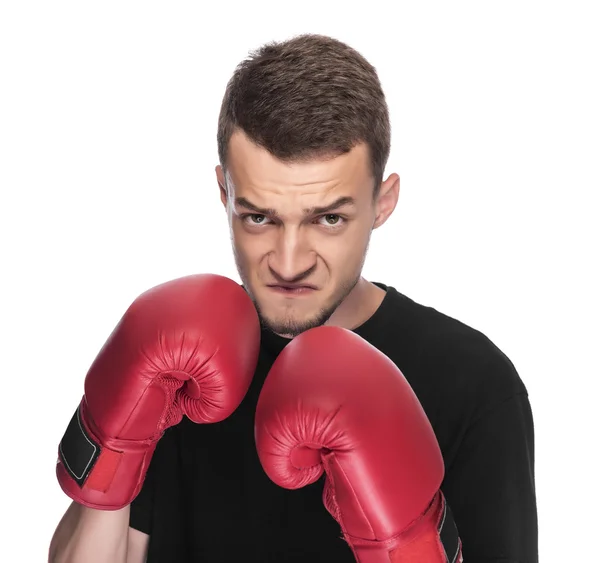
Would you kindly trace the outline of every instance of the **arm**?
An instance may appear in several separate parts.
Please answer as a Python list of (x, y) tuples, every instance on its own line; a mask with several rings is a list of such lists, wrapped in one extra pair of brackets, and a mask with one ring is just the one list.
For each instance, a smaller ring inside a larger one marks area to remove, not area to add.
[(105, 511), (92, 509), (73, 502), (66, 511), (57, 528), (52, 539), (49, 552), (49, 563), (76, 563), (80, 561), (88, 563), (145, 563), (149, 535), (129, 527), (130, 506), (114, 511)]
[(444, 499), (439, 490), (444, 474), (444, 461), (432, 427), (414, 392), (396, 365), (386, 356), (358, 335), (339, 327), (323, 326), (309, 330), (298, 336), (281, 352), (271, 369), (263, 386), (256, 410), (255, 432), (258, 455), (267, 474), (276, 484), (289, 489), (296, 489), (314, 482), (326, 472), (323, 500), (326, 508), (339, 524), (357, 562), (364, 563), (462, 562), (460, 542), (454, 526), (444, 526), (449, 520)]
[(151, 530), (152, 514), (154, 507), (154, 496), (156, 463), (163, 456), (161, 446), (170, 439), (166, 435), (161, 441), (151, 461), (139, 494), (131, 503), (120, 509), (107, 511), (90, 508), (73, 501), (60, 521), (51, 541), (49, 552), (49, 563), (145, 563), (147, 555)]
[(463, 544), (464, 559), (470, 563), (538, 563), (538, 537), (534, 466), (534, 430), (531, 408), (526, 392), (521, 392), (502, 402), (481, 415), (467, 430), (456, 457), (447, 470), (442, 488), (452, 509)]
[[(67, 511), (55, 533), (50, 550), (50, 561), (86, 562), (109, 562), (144, 561), (150, 530), (147, 523), (137, 523), (140, 510), (130, 509), (146, 483), (155, 450), (166, 430), (178, 424), (184, 415), (196, 423), (218, 422), (231, 414), (243, 399), (253, 375), (260, 343), (260, 327), (253, 303), (238, 284), (221, 276), (192, 275), (159, 285), (140, 295), (127, 310), (90, 367), (85, 380), (85, 393), (60, 442), (56, 470), (60, 487), (75, 503)], [(144, 526), (138, 531), (128, 530)]]

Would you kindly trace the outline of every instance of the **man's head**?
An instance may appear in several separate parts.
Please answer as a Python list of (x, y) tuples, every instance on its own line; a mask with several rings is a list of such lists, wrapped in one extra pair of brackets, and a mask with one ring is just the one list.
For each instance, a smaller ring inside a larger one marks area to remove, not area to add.
[(220, 165), (216, 168), (222, 200), (227, 209), (234, 253), (240, 276), (260, 315), (262, 322), (278, 334), (293, 336), (326, 322), (352, 291), (360, 279), (372, 230), (385, 222), (394, 209), (398, 198), (399, 180), (395, 174), (383, 182), (384, 170), (390, 150), (390, 128), (387, 106), (375, 69), (357, 52), (339, 41), (324, 36), (304, 35), (285, 42), (265, 46), (239, 65), (228, 84), (219, 117), (218, 142)]

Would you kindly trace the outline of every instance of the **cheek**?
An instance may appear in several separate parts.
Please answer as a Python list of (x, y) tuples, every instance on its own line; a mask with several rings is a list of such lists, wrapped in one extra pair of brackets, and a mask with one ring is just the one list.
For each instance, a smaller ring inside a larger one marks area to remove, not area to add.
[(357, 228), (351, 230), (349, 229), (338, 237), (329, 237), (329, 239), (321, 242), (320, 256), (331, 268), (340, 271), (354, 271), (358, 265), (362, 263), (367, 246), (370, 231), (363, 228)]
[(232, 243), (237, 256), (243, 259), (245, 263), (253, 264), (259, 262), (268, 252), (268, 241), (266, 241), (264, 236), (259, 236), (248, 233), (242, 226), (234, 224), (232, 228)]

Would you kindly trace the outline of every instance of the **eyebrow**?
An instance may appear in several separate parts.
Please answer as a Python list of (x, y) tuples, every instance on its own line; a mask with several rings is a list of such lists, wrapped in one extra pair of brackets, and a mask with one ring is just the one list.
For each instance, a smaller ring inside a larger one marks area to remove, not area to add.
[[(302, 212), (306, 215), (316, 215), (329, 213), (345, 206), (355, 206), (356, 202), (354, 198), (347, 196), (342, 196), (330, 204), (319, 207), (304, 208)], [(244, 197), (236, 197), (235, 202), (236, 206), (242, 207), (257, 214), (275, 217), (279, 216), (278, 212), (272, 208), (262, 208), (254, 204)]]

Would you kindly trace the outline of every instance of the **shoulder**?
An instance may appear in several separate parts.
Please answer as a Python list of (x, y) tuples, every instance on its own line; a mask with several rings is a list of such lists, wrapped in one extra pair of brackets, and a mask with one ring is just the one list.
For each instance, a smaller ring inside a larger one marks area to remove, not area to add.
[(421, 304), (394, 290), (398, 316), (404, 315), (404, 321), (397, 321), (405, 325), (399, 332), (406, 335), (408, 325), (415, 346), (418, 346), (418, 362), (420, 376), (433, 380), (436, 386), (450, 397), (460, 396), (463, 400), (471, 400), (479, 405), (480, 409), (490, 408), (520, 394), (526, 394), (526, 389), (512, 361), (489, 337), (479, 330), (430, 306)]

